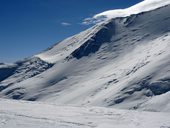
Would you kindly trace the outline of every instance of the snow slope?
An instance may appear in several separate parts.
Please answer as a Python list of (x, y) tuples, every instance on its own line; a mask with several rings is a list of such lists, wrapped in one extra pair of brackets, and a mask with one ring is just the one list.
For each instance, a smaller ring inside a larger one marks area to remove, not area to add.
[(40, 54), (34, 56), (40, 58), (41, 58), (41, 59), (50, 63), (57, 63), (57, 62), (62, 60), (66, 58), (68, 56), (75, 50), (81, 46), (83, 44), (92, 38), (92, 36), (93, 36), (100, 30), (102, 26), (98, 25), (95, 26), (74, 36), (68, 38), (56, 44), (50, 48)]
[[(29, 77), (23, 77), (27, 68), (23, 70), (19, 70), (21, 73), (8, 78), (0, 82), (1, 91), (0, 92), (1, 97), (36, 101), (40, 101), (65, 105), (92, 106), (113, 107), (129, 109), (134, 109), (154, 111), (170, 112), (170, 105), (169, 101), (170, 93), (170, 57), (169, 59), (170, 51), (170, 5), (151, 11), (137, 14), (126, 17), (114, 18), (98, 24), (91, 28), (74, 36), (60, 42), (44, 52), (32, 57), (38, 59), (44, 63), (37, 66), (33, 66), (28, 74)], [(34, 76), (29, 74), (41, 68), (43, 69)], [(29, 70), (31, 64), (27, 65)], [(53, 66), (48, 66), (51, 62)], [(46, 64), (45, 69), (42, 68)]]
[(0, 128), (169, 128), (170, 126), (170, 117), (169, 113), (160, 113), (136, 111), (112, 109), (99, 107), (83, 107), (61, 106), (57, 106), (53, 104), (47, 104), (40, 102), (30, 102), (16, 101), (0, 99)]

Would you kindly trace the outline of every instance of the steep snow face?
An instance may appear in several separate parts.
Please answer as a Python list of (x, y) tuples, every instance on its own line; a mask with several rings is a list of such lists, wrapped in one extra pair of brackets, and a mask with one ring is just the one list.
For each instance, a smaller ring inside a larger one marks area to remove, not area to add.
[(42, 54), (35, 55), (35, 57), (38, 57), (45, 61), (49, 62), (50, 63), (56, 63), (64, 59), (71, 54), (74, 50), (78, 48), (83, 44), (91, 39), (91, 37), (95, 35), (101, 28), (103, 26), (97, 25), (93, 27), (76, 35), (66, 39), (60, 42), (48, 49), (44, 52), (40, 53)]
[(170, 4), (170, 0), (145, 0), (131, 7), (125, 9), (121, 9), (111, 10), (100, 13), (93, 16), (93, 18), (88, 18), (84, 20), (85, 25), (86, 24), (90, 23), (101, 22), (101, 21), (113, 18), (120, 17), (124, 17), (129, 16), (133, 14), (137, 14), (139, 13), (153, 10), (166, 5)]
[[(123, 18), (117, 18), (106, 21), (96, 25), (93, 27), (81, 33), (67, 39), (63, 41), (44, 52), (36, 56), (42, 60), (54, 63), (54, 66), (33, 77), (15, 83), (16, 78), (14, 80), (14, 84), (4, 89), (0, 93), (2, 95), (11, 98), (16, 98), (26, 100), (52, 102), (64, 105), (69, 104), (89, 106), (102, 106), (123, 108), (130, 109), (137, 109), (155, 111), (170, 111), (169, 96), (170, 98), (170, 57), (170, 14), (169, 16), (170, 9), (169, 5), (153, 11), (138, 14)], [(5, 81), (11, 80), (7, 78)]]
[(38, 102), (30, 102), (16, 101), (0, 99), (0, 127), (3, 128), (59, 128), (169, 128), (170, 126), (170, 114), (168, 113), (162, 113), (144, 112), (140, 112), (128, 110), (121, 110), (113, 109), (98, 107), (81, 107), (61, 106), (57, 106), (53, 104), (49, 104)]

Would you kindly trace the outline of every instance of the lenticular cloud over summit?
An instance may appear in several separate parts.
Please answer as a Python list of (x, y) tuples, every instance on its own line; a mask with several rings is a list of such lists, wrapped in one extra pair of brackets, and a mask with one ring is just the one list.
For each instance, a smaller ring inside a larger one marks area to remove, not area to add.
[(137, 14), (141, 12), (144, 12), (156, 9), (157, 8), (170, 4), (170, 0), (145, 0), (135, 5), (125, 9), (123, 9), (109, 10), (95, 15), (91, 18), (86, 18), (83, 23), (85, 24), (96, 23), (100, 22), (104, 20), (118, 17), (124, 17), (129, 16), (133, 14)]

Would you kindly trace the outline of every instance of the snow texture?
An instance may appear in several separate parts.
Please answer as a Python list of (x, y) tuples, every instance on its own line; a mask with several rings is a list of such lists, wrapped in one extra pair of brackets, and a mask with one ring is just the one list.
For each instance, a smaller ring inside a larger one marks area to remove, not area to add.
[(0, 102), (1, 106), (0, 107), (0, 128), (169, 128), (170, 126), (170, 117), (169, 113), (163, 113), (145, 112), (139, 111), (123, 110), (113, 109), (98, 107), (83, 107), (61, 106), (57, 106), (53, 104), (47, 104), (40, 102), (29, 102), (17, 101), (7, 100), (1, 99)]

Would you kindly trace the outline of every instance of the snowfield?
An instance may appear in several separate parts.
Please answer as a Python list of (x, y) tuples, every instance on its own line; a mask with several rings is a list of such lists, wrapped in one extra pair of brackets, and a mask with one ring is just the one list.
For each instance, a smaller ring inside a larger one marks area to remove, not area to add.
[(16, 101), (0, 99), (0, 128), (169, 128), (170, 126), (170, 114), (168, 113), (161, 113), (137, 111), (115, 109), (98, 107), (83, 107), (61, 106), (57, 106), (53, 104), (48, 104), (40, 102), (36, 102)]

